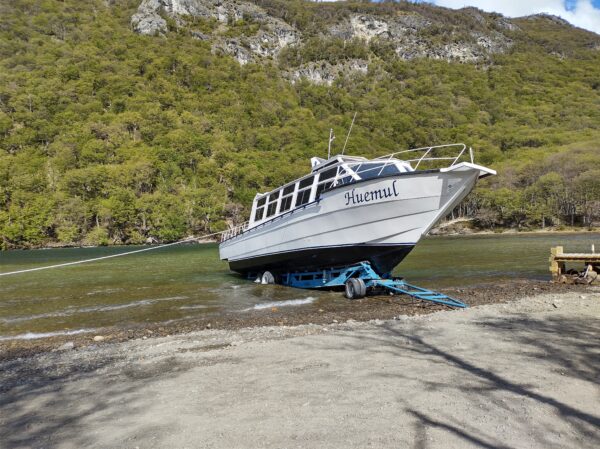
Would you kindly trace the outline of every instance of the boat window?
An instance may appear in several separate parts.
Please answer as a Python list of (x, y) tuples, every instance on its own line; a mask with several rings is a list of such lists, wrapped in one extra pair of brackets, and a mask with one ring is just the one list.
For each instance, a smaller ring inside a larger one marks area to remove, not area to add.
[(316, 196), (317, 197), (325, 190), (327, 190), (334, 186), (334, 179), (338, 171), (338, 166), (324, 171), (320, 174), (319, 183), (317, 187)]
[(331, 180), (330, 182), (322, 183), (318, 185), (316, 193), (316, 197), (318, 197), (323, 191), (328, 189), (332, 187), (333, 186), (333, 182)]
[(280, 210), (280, 212), (284, 212), (288, 211), (291, 207), (292, 203), (292, 195), (290, 195), (282, 198)]
[(307, 188), (298, 192), (295, 206), (297, 207), (305, 204), (309, 202), (311, 190), (311, 188)]
[(337, 173), (338, 167), (335, 167), (324, 171), (320, 173), (319, 181), (323, 181), (327, 179), (330, 179), (335, 177)]
[(314, 178), (314, 175), (304, 179), (299, 182), (298, 191), (295, 204), (296, 207), (303, 205), (309, 202), (311, 192)]
[(281, 191), (282, 190), (277, 190), (279, 191), (274, 192), (269, 195), (269, 203), (267, 207), (267, 211), (266, 216), (267, 218), (272, 216), (275, 214), (277, 207), (277, 201), (280, 195)]
[(301, 189), (312, 186), (314, 176), (310, 176), (310, 177), (304, 179), (300, 181), (299, 185), (299, 189)]
[(254, 222), (258, 222), (258, 221), (262, 220), (265, 207), (261, 207), (256, 209), (254, 217)]
[(350, 175), (342, 177), (338, 180), (338, 184), (341, 185), (348, 184), (354, 181), (354, 178)]
[(274, 192), (269, 195), (269, 203), (270, 203), (277, 200), (278, 199), (281, 192), (279, 189), (278, 191)]
[[(360, 178), (362, 180), (372, 179), (377, 177), (398, 174), (400, 172), (395, 163), (386, 162), (380, 162), (378, 163), (363, 163), (349, 166)], [(355, 181), (352, 176), (345, 176), (339, 180), (340, 185), (347, 184)]]
[(337, 185), (343, 185), (351, 183), (355, 181), (353, 169), (359, 165), (352, 165), (347, 168), (342, 167), (338, 176), (337, 183)]
[(270, 217), (274, 215), (276, 211), (277, 203), (275, 202), (271, 203), (270, 203), (267, 208), (267, 213), (266, 218)]
[(293, 184), (286, 186), (283, 190), (283, 195), (285, 196), (293, 193), (294, 192), (295, 184)]
[(291, 208), (292, 204), (293, 195), (295, 188), (295, 184), (292, 184), (285, 187), (282, 192), (283, 194), (280, 204), (280, 208), (279, 212), (285, 212), (289, 210)]
[(394, 163), (386, 163), (383, 162), (379, 163), (371, 163), (361, 164), (357, 166), (354, 170), (359, 176), (362, 180), (375, 178), (381, 176), (391, 175), (400, 173), (398, 169)]

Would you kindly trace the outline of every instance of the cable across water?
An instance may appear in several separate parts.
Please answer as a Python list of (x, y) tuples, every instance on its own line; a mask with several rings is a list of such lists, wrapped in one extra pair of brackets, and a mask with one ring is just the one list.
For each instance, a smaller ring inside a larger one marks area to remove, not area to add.
[(223, 231), (214, 233), (205, 235), (198, 237), (188, 237), (179, 241), (150, 247), (126, 252), (122, 253), (105, 256), (82, 260), (40, 267), (20, 270), (4, 273), (0, 273), (0, 276), (6, 276), (49, 269), (77, 265), (92, 262), (124, 256), (144, 252), (155, 250), (188, 242), (221, 234), (225, 231)]

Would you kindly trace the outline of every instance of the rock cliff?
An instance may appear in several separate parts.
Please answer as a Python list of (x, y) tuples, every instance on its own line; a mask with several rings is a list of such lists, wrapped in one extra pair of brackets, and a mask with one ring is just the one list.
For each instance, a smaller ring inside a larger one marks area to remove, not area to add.
[[(164, 35), (168, 33), (167, 18), (172, 18), (177, 26), (185, 26), (188, 18), (215, 21), (221, 24), (211, 36), (207, 36), (201, 33), (204, 38), (212, 40), (214, 52), (222, 52), (232, 55), (241, 65), (265, 57), (275, 57), (283, 47), (298, 42), (299, 34), (297, 30), (283, 21), (269, 15), (262, 8), (252, 3), (223, 0), (142, 0), (137, 12), (132, 18), (131, 23), (134, 30), (140, 34), (159, 35)], [(241, 22), (247, 22), (257, 24), (256, 30), (253, 34), (233, 37), (227, 37), (225, 31), (232, 26)]]
[[(308, 38), (318, 38), (338, 42), (343, 45), (348, 41), (361, 41), (365, 47), (380, 44), (392, 49), (395, 56), (401, 59), (427, 58), (465, 63), (485, 63), (492, 54), (505, 52), (513, 44), (509, 34), (518, 30), (518, 26), (502, 16), (484, 13), (474, 8), (465, 8), (474, 26), (461, 28), (431, 14), (427, 16), (412, 11), (389, 14), (382, 13), (372, 14), (349, 11), (316, 32), (307, 33), (298, 29), (295, 25), (271, 14), (257, 2), (230, 0), (142, 0), (137, 11), (131, 19), (132, 28), (136, 33), (159, 36), (168, 36), (169, 29), (186, 28), (192, 37), (210, 42), (214, 53), (231, 55), (241, 64), (271, 59), (277, 62), (282, 51), (287, 47), (292, 47), (301, 52)], [(298, 66), (284, 68), (292, 81), (304, 78), (316, 83), (330, 84), (340, 74), (368, 72), (369, 58), (349, 58), (343, 61), (330, 61), (323, 59), (302, 60)], [(205, 24), (204, 30), (197, 29), (200, 22)]]

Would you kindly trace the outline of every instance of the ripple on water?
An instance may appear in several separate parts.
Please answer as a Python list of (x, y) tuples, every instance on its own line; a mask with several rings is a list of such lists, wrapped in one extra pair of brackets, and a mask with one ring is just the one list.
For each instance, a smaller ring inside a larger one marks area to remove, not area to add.
[(35, 320), (40, 319), (51, 318), (64, 317), (72, 315), (74, 313), (67, 310), (59, 312), (53, 312), (38, 314), (31, 315), (21, 316), (8, 317), (0, 318), (0, 322), (8, 324), (21, 322)]
[(83, 312), (87, 313), (92, 312), (104, 312), (118, 310), (135, 307), (145, 306), (153, 304), (164, 301), (171, 301), (188, 299), (188, 296), (172, 296), (174, 297), (158, 298), (153, 298), (130, 302), (121, 304), (111, 305), (102, 305), (89, 307), (77, 310), (77, 312)]
[(57, 336), (74, 335), (85, 333), (92, 333), (97, 329), (76, 329), (78, 330), (67, 331), (45, 332), (37, 333), (33, 332), (29, 332), (12, 336), (4, 336), (0, 335), (0, 341), (15, 340), (26, 340), (39, 339)]
[(206, 309), (210, 306), (204, 305), (188, 305), (186, 306), (180, 306), (179, 309), (182, 310), (189, 310), (202, 309)]
[(260, 310), (269, 308), (278, 307), (296, 306), (313, 303), (317, 299), (313, 297), (308, 297), (306, 298), (289, 300), (279, 301), (275, 301), (257, 304), (250, 308), (245, 309), (242, 311), (256, 310)]
[(125, 290), (122, 288), (108, 288), (106, 289), (102, 289), (90, 291), (91, 292), (86, 293), (87, 296), (92, 296), (100, 294), (108, 294), (117, 292)]
[(173, 296), (173, 297), (146, 299), (121, 304), (111, 305), (102, 305), (80, 308), (75, 308), (71, 307), (61, 311), (51, 312), (31, 315), (7, 317), (0, 318), (0, 322), (8, 324), (30, 321), (49, 318), (67, 317), (79, 314), (108, 312), (130, 308), (151, 305), (160, 301), (181, 300), (188, 299), (188, 296)]

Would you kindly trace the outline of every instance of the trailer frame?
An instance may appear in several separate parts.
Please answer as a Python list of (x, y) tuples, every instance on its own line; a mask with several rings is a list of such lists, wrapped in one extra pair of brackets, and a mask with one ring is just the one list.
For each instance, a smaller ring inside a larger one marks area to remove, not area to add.
[[(393, 277), (389, 272), (381, 276), (374, 270), (369, 262), (361, 262), (350, 266), (335, 267), (311, 271), (304, 271), (288, 272), (271, 276), (276, 283), (294, 288), (309, 289), (328, 289), (345, 288), (348, 298), (348, 283), (355, 285), (364, 286), (364, 294), (360, 294), (353, 299), (364, 296), (380, 294), (402, 294), (421, 300), (457, 308), (467, 308), (467, 304), (448, 295), (408, 283), (401, 278)], [(261, 275), (256, 279), (260, 283)]]

